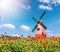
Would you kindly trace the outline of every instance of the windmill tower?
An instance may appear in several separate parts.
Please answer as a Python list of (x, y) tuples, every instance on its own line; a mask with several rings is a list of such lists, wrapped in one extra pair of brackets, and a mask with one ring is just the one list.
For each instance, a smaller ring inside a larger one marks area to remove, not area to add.
[(38, 21), (33, 17), (33, 19), (36, 23), (37, 22), (35, 27), (34, 27), (32, 31), (33, 33), (36, 28), (36, 33), (35, 37), (36, 39), (41, 38), (47, 37), (46, 36), (46, 30), (47, 28), (45, 24), (41, 19), (42, 19), (46, 12), (45, 10), (41, 16)]

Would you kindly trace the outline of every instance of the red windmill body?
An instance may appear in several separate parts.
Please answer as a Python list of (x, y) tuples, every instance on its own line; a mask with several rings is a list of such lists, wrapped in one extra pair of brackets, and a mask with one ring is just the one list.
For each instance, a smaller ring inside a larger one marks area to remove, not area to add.
[(37, 21), (37, 23), (35, 27), (33, 28), (32, 33), (36, 28), (36, 34), (35, 38), (38, 39), (38, 38), (42, 38), (46, 37), (46, 30), (47, 28), (44, 22), (41, 20), (44, 15), (46, 12), (45, 10), (38, 21), (34, 18), (33, 16), (33, 18), (35, 22)]

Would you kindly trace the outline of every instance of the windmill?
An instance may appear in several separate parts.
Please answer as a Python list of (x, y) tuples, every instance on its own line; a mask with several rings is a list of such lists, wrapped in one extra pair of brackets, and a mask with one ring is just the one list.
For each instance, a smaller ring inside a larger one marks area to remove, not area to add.
[(36, 34), (35, 38), (38, 39), (38, 38), (42, 38), (46, 37), (46, 30), (47, 28), (45, 24), (42, 20), (43, 16), (45, 15), (46, 11), (44, 11), (40, 17), (38, 21), (33, 17), (32, 18), (36, 23), (37, 21), (36, 25), (32, 30), (32, 32), (34, 32), (36, 28)]

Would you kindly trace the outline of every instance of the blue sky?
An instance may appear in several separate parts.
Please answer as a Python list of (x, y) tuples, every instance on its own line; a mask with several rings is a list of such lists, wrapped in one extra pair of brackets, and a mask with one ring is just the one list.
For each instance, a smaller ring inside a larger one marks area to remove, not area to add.
[(46, 10), (46, 14), (43, 16), (42, 20), (46, 23), (47, 29), (47, 35), (50, 36), (54, 35), (55, 36), (60, 36), (60, 0), (21, 0), (23, 1), (17, 0), (8, 0), (8, 2), (4, 2), (4, 0), (2, 2), (0, 1), (2, 4), (0, 4), (0, 34), (5, 33), (3, 32), (7, 32), (7, 35), (13, 35), (15, 33), (23, 34), (24, 36), (28, 36), (28, 33), (32, 35), (33, 37), (35, 34), (35, 32), (31, 32), (31, 31), (34, 27), (36, 25), (36, 21), (35, 23), (33, 19), (32, 20), (33, 15), (38, 21), (39, 19), (39, 18), (44, 11)]

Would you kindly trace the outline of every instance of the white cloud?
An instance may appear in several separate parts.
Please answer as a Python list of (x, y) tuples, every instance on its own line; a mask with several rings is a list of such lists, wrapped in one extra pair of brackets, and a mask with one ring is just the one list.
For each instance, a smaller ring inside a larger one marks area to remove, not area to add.
[(60, 22), (60, 19), (57, 21)]
[(40, 2), (46, 3), (50, 3), (50, 0), (37, 0)]
[(48, 37), (53, 37), (54, 35), (52, 33), (48, 33), (47, 36)]
[[(39, 0), (37, 1), (43, 4), (46, 4), (48, 6), (40, 5), (39, 6), (40, 9), (52, 10), (55, 5), (55, 7), (59, 5), (60, 5), (60, 0)], [(51, 6), (52, 6), (52, 7), (51, 8)]]
[(60, 37), (60, 34), (58, 33), (56, 33), (55, 35), (54, 33), (55, 37)]
[(29, 9), (31, 9), (31, 6), (29, 5), (26, 7)]
[(39, 5), (40, 10), (41, 9), (47, 10), (51, 10), (53, 9), (49, 6)]
[(60, 0), (37, 0), (40, 2), (44, 3), (55, 4), (60, 4)]
[(56, 37), (60, 37), (60, 34), (59, 33), (51, 34), (53, 33), (49, 33), (48, 32), (47, 37), (54, 37), (52, 36)]
[(60, 19), (57, 19), (56, 22), (56, 24), (59, 24), (60, 23)]
[(15, 26), (11, 24), (0, 24), (0, 28), (4, 28), (15, 29)]
[(52, 32), (48, 30), (45, 32), (49, 33)]
[(51, 2), (49, 3), (56, 4), (60, 4), (60, 0), (51, 0)]
[(29, 31), (30, 29), (30, 27), (25, 25), (21, 25), (20, 28), (25, 31)]
[(21, 37), (21, 35), (16, 33), (17, 34), (13, 34), (10, 36), (15, 37)]
[(46, 34), (49, 36), (53, 36), (53, 34), (51, 33)]

